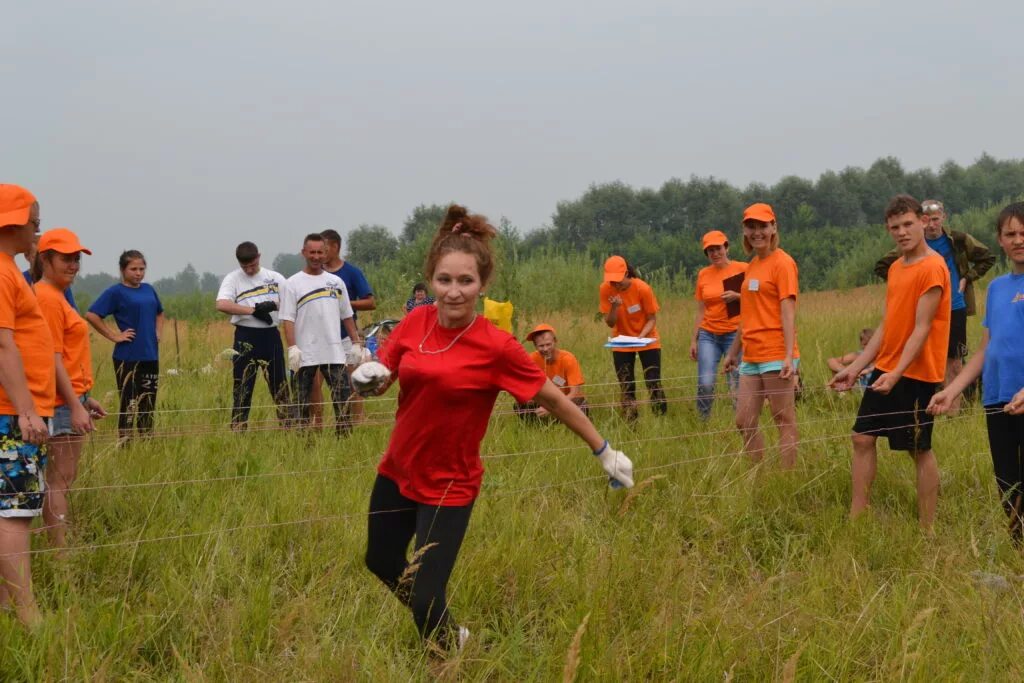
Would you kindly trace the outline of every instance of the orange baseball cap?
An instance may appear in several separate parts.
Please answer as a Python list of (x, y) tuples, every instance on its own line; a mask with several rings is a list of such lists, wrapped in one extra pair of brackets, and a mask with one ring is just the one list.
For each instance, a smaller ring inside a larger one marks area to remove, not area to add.
[(92, 255), (90, 250), (82, 246), (76, 234), (72, 231), (62, 227), (49, 230), (41, 235), (38, 244), (38, 251), (43, 252), (53, 250), (63, 254), (70, 254), (81, 252)]
[(37, 201), (34, 195), (23, 187), (11, 184), (0, 184), (0, 227), (15, 226), (23, 226), (29, 222), (31, 208)]
[(541, 333), (548, 332), (555, 334), (555, 330), (551, 325), (544, 323), (538, 325), (526, 335), (526, 341), (533, 341), (535, 336)]
[(620, 282), (625, 278), (628, 272), (628, 267), (624, 258), (620, 256), (611, 256), (604, 263), (604, 283)]
[(712, 246), (724, 246), (728, 244), (728, 238), (723, 232), (716, 230), (705, 233), (702, 239), (702, 249), (705, 250)]
[(745, 209), (743, 216), (743, 221), (751, 220), (755, 220), (767, 223), (772, 223), (776, 221), (775, 215), (771, 206), (765, 203), (755, 203)]

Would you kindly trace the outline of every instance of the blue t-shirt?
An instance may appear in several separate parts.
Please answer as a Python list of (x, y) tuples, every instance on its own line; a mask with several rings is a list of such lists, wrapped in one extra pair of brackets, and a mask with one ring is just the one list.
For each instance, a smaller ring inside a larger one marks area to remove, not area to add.
[[(64, 290), (64, 297), (73, 309), (78, 310), (71, 288), (69, 287)], [(26, 270), (22, 273), (29, 285), (33, 285), (35, 284), (32, 278), (30, 270)]]
[[(350, 301), (354, 301), (368, 297), (374, 294), (363, 272), (356, 266), (346, 261), (341, 268), (335, 271), (328, 271), (342, 279), (346, 286)], [(341, 332), (342, 339), (347, 339), (349, 336), (343, 325)], [(358, 315), (358, 311), (353, 311), (353, 324), (357, 321)]]
[(993, 280), (987, 289), (986, 310), (983, 325), (988, 329), (990, 339), (986, 349), (983, 370), (983, 406), (989, 406), (1008, 402), (1024, 385), (1024, 356), (1021, 352), (1021, 341), (1024, 337), (1024, 275), (1006, 274)]
[(952, 240), (944, 233), (934, 240), (926, 239), (928, 246), (942, 256), (946, 263), (950, 273), (951, 297), (951, 310), (960, 310), (966, 308), (966, 302), (963, 293), (961, 293), (959, 287), (961, 278), (956, 265), (953, 253), (953, 247)]
[(133, 341), (116, 343), (113, 355), (114, 360), (129, 361), (156, 361), (159, 357), (156, 333), (156, 321), (158, 314), (163, 312), (162, 305), (154, 288), (147, 283), (143, 283), (137, 288), (129, 287), (121, 282), (108, 288), (94, 301), (88, 310), (102, 318), (113, 315), (120, 330), (132, 329), (136, 332)]

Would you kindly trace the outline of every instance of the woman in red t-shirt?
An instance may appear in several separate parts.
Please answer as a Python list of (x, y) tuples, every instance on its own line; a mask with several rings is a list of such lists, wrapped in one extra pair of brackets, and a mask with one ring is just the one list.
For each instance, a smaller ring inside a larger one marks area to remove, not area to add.
[[(396, 378), (400, 385), (396, 422), (371, 495), (366, 564), (412, 611), (419, 633), (444, 648), (463, 645), (469, 631), (455, 625), (449, 614), (445, 591), (481, 485), (483, 470), (479, 450), (498, 392), (507, 390), (518, 402), (535, 401), (581, 437), (599, 458), (613, 485), (632, 486), (632, 462), (622, 453), (611, 448), (577, 406), (539, 371), (517, 339), (476, 314), (478, 296), (493, 274), (494, 257), (490, 243), (496, 232), (483, 216), (468, 214), (464, 207), (451, 205), (428, 252), (425, 273), (436, 297), (436, 306), (415, 307), (395, 328), (379, 361), (361, 364), (353, 373), (352, 382), (359, 393), (382, 393)], [(415, 565), (410, 566), (406, 551), (415, 537)]]

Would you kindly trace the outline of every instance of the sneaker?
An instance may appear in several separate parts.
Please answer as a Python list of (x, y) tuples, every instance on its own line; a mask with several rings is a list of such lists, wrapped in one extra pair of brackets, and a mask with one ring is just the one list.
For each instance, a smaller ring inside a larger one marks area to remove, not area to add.
[(470, 632), (468, 628), (459, 625), (458, 629), (457, 648), (457, 652), (461, 652), (464, 648), (470, 637)]

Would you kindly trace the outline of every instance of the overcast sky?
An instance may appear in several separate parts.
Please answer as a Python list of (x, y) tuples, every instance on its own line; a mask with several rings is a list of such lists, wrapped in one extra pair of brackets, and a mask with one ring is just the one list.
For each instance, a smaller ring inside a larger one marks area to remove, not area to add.
[(84, 270), (114, 272), (120, 250), (135, 247), (147, 253), (152, 278), (173, 274), (187, 263), (221, 274), (234, 267), (233, 247), (245, 238), (257, 242), (266, 258), (299, 248), (305, 232), (333, 226), (343, 234), (362, 223), (381, 223), (396, 231), (415, 205), (456, 200), (494, 218), (506, 216), (524, 231), (549, 223), (557, 201), (578, 197), (591, 183), (613, 181), (656, 187), (669, 178), (713, 175), (740, 185), (794, 174), (809, 177), (894, 154), (909, 169), (936, 167), (948, 158), (967, 165), (985, 151), (999, 158), (1024, 158), (1024, 55), (1020, 46), (1024, 2), (906, 2), (801, 0), (692, 2), (651, 0), (394, 2), (149, 2), (47, 2), (7, 2), (0, 23), (3, 140), (0, 144), (0, 181), (25, 185), (40, 197), (44, 227), (71, 226), (94, 251)]

